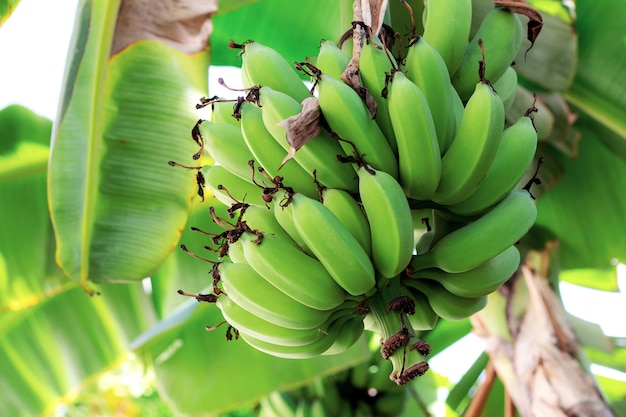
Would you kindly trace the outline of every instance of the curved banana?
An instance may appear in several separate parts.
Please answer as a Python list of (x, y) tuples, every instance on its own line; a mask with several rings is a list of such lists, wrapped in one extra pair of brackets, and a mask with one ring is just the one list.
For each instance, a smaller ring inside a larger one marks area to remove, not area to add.
[(240, 109), (240, 113), (241, 117), (240, 121), (243, 138), (254, 158), (267, 172), (272, 178), (279, 175), (285, 178), (285, 183), (296, 190), (314, 198), (317, 194), (317, 189), (312, 175), (301, 167), (296, 160), (289, 160), (282, 166), (283, 158), (288, 154), (285, 150), (274, 138), (266, 128), (262, 116), (262, 110), (255, 105), (246, 101), (241, 104)]
[(342, 304), (346, 297), (346, 293), (334, 280), (319, 261), (303, 252), (289, 241), (280, 238), (271, 234), (264, 234), (261, 240), (257, 243), (257, 235), (250, 233), (245, 233), (238, 239), (242, 242), (246, 261), (260, 275), (268, 282), (281, 291), (300, 303), (317, 310), (329, 310), (337, 307)]
[(518, 183), (533, 160), (537, 146), (537, 134), (530, 116), (523, 116), (512, 125), (505, 129), (492, 164), (476, 191), (463, 201), (455, 205), (446, 208), (453, 213), (466, 216), (476, 215), (486, 210), (502, 199)]
[(374, 268), (366, 252), (358, 241), (333, 213), (319, 201), (308, 197), (302, 194), (297, 193), (292, 196), (291, 202), (293, 221), (297, 232), (308, 248), (323, 265), (336, 282), (351, 295), (356, 296), (364, 294), (374, 287), (375, 283)]
[(383, 93), (387, 86), (387, 73), (391, 73), (391, 70), (398, 67), (395, 58), (392, 56), (390, 50), (386, 52), (379, 39), (375, 38), (364, 41), (359, 59), (359, 72), (362, 84), (369, 92), (377, 104), (377, 109), (375, 117), (376, 122), (382, 131), (394, 153), (397, 155), (398, 151), (388, 108), (388, 102)]
[(270, 234), (274, 236), (290, 243), (297, 248), (299, 246), (282, 227), (274, 215), (272, 207), (268, 207), (267, 205), (246, 207), (240, 219), (245, 222), (250, 229), (258, 231), (266, 235)]
[(315, 256), (297, 230), (293, 218), (293, 213), (292, 206), (285, 201), (283, 201), (283, 196), (274, 196), (272, 202), (274, 217), (283, 229), (297, 244), (307, 255)]
[(244, 263), (221, 263), (218, 267), (220, 279), (227, 296), (232, 297), (233, 301), (241, 307), (263, 319), (277, 325), (294, 329), (309, 329), (321, 327), (332, 312), (313, 309), (300, 303), (278, 289), (268, 282), (249, 265)]
[[(315, 170), (317, 174), (317, 180), (327, 187), (344, 189), (351, 192), (355, 192), (357, 188), (357, 182), (355, 172), (349, 165), (339, 161), (338, 155), (345, 156), (342, 146), (333, 138), (323, 132), (311, 139), (294, 153), (294, 158), (303, 169), (312, 175)], [(263, 121), (267, 129), (275, 139), (285, 150), (290, 151), (290, 146), (286, 138), (286, 130), (279, 123), (301, 112), (302, 106), (288, 95), (267, 87), (262, 87), (259, 92)], [(288, 183), (289, 177), (284, 179)]]
[(210, 121), (213, 123), (227, 123), (239, 126), (239, 121), (234, 116), (234, 108), (235, 102), (228, 100), (218, 100), (220, 99), (214, 101), (210, 104), (211, 108), (211, 117)]
[(314, 342), (319, 338), (321, 334), (320, 330), (316, 328), (308, 329), (293, 329), (274, 324), (263, 319), (248, 311), (235, 303), (230, 296), (220, 296), (217, 300), (216, 304), (221, 311), (225, 319), (228, 323), (239, 331), (244, 332), (260, 340), (270, 343), (279, 344), (287, 346), (303, 346)]
[(370, 224), (372, 248), (372, 260), (378, 272), (385, 278), (392, 278), (401, 272), (409, 264), (414, 247), (413, 226), (412, 216), (408, 201), (400, 184), (387, 172), (364, 166), (357, 170), (359, 177), (359, 193), (365, 212)]
[(483, 179), (492, 163), (499, 145), (504, 126), (504, 109), (502, 101), (490, 84), (485, 81), (480, 81), (475, 86), (475, 91), (465, 106), (459, 128), (449, 148), (442, 158), (442, 172), (439, 186), (432, 198), (434, 202), (444, 205), (451, 205), (456, 204), (466, 199), (476, 190)]
[(316, 340), (309, 344), (301, 346), (288, 346), (266, 342), (254, 337), (251, 335), (240, 331), (240, 335), (246, 343), (263, 352), (278, 357), (292, 359), (305, 359), (321, 355), (331, 347), (338, 336), (349, 316), (340, 316), (329, 324), (325, 330), (320, 330), (321, 336)]
[(429, 303), (427, 298), (423, 293), (412, 288), (406, 288), (409, 292), (411, 297), (415, 303), (414, 314), (406, 315), (411, 327), (415, 331), (425, 331), (433, 329), (438, 322), (439, 316), (432, 308)]
[(439, 53), (445, 62), (449, 73), (449, 77), (453, 75), (458, 67), (463, 57), (470, 34), (472, 18), (472, 0), (429, 0), (424, 11), (424, 29), (423, 36), (429, 44), (433, 46)]
[(244, 180), (252, 181), (252, 173), (248, 162), (254, 159), (253, 155), (249, 150), (243, 138), (240, 127), (229, 123), (213, 123), (209, 121), (203, 121), (199, 126), (199, 130), (204, 142), (205, 149), (217, 163)]
[(501, 77), (506, 70), (513, 62), (521, 46), (523, 38), (523, 31), (522, 24), (518, 16), (509, 9), (502, 7), (495, 7), (485, 17), (481, 23), (475, 36), (467, 45), (461, 63), (451, 79), (454, 86), (463, 100), (467, 100), (472, 93), (476, 84), (480, 80), (478, 63), (482, 58), (482, 52), (478, 40), (482, 40), (485, 62), (485, 79), (494, 82)]
[(341, 49), (338, 46), (334, 41), (325, 39), (320, 44), (319, 51), (315, 62), (315, 66), (324, 73), (327, 73), (338, 79), (339, 79), (350, 61), (351, 57)]
[(262, 198), (262, 190), (257, 185), (234, 174), (223, 166), (219, 165), (214, 165), (207, 168), (203, 171), (206, 185), (216, 198), (225, 205), (230, 207), (235, 201), (233, 198), (239, 201), (244, 201), (249, 204), (256, 206), (263, 206), (265, 203)]
[(457, 296), (446, 289), (438, 282), (425, 279), (409, 279), (404, 282), (404, 285), (409, 286), (421, 292), (425, 295), (432, 310), (440, 317), (446, 320), (455, 321), (467, 318), (481, 310), (486, 306), (487, 300), (487, 296), (471, 298)]
[(268, 413), (268, 417), (296, 417), (297, 402), (295, 397), (290, 392), (275, 390), (261, 400), (261, 404), (262, 410), (267, 409)]
[(328, 74), (321, 74), (318, 79), (317, 87), (320, 107), (323, 115), (331, 129), (341, 138), (340, 144), (347, 155), (353, 155), (357, 151), (364, 161), (376, 169), (386, 171), (396, 179), (398, 175), (398, 167), (395, 154), (385, 136), (373, 118), (363, 100), (355, 90), (342, 81), (336, 79)]
[(353, 316), (348, 319), (341, 327), (335, 340), (331, 346), (327, 350), (323, 352), (323, 355), (333, 355), (343, 353), (355, 344), (363, 334), (364, 328), (363, 318), (359, 316)]
[(438, 268), (447, 272), (458, 273), (468, 271), (477, 267), (505, 250), (515, 243), (525, 235), (535, 222), (537, 212), (535, 204), (529, 193), (522, 188), (511, 192), (490, 210), (476, 220), (463, 226), (441, 238), (430, 251), (413, 257), (410, 267), (415, 271), (428, 268)]
[(254, 41), (248, 41), (242, 45), (242, 69), (246, 73), (241, 77), (244, 83), (244, 87), (248, 88), (254, 86), (266, 86), (289, 95), (300, 103), (306, 98), (311, 96), (310, 92), (298, 74), (294, 66), (287, 61), (281, 54), (274, 49), (270, 47)]
[(338, 189), (326, 188), (321, 191), (321, 201), (340, 221), (352, 234), (359, 242), (368, 255), (371, 255), (371, 247), (372, 247), (370, 226), (366, 215), (362, 207), (359, 203), (351, 194), (344, 190)]
[(442, 165), (440, 148), (436, 130), (430, 106), (420, 88), (410, 80), (400, 71), (395, 71), (392, 76), (388, 98), (389, 111), (398, 149), (399, 181), (407, 197), (419, 200), (427, 200), (431, 198), (437, 189), (440, 181)]
[(517, 72), (513, 66), (509, 66), (502, 75), (493, 83), (493, 87), (501, 98), (502, 99), (505, 111), (506, 112), (510, 109), (515, 99), (518, 81), (518, 76)]
[(475, 268), (465, 272), (457, 273), (448, 273), (436, 268), (430, 268), (418, 271), (410, 275), (412, 279), (419, 279), (423, 278), (436, 281), (450, 292), (458, 296), (471, 298), (487, 295), (499, 288), (501, 284), (513, 276), (520, 263), (520, 253), (516, 246), (512, 245), (501, 253), (488, 260), (484, 263)]
[[(440, 54), (422, 37), (416, 36), (408, 48), (404, 68), (407, 78), (417, 85), (422, 92), (428, 104), (436, 131), (440, 150), (442, 155), (446, 152), (454, 137), (455, 129), (454, 107), (452, 91), (454, 88), (451, 83), (446, 64)], [(419, 137), (417, 131), (415, 135)]]

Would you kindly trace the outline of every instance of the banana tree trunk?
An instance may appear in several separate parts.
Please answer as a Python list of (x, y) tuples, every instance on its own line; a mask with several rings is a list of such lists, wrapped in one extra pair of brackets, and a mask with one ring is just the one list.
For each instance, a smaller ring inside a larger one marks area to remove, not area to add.
[(498, 292), (491, 295), (487, 308), (471, 318), (475, 333), (484, 341), (497, 375), (503, 382), (521, 417), (543, 417), (616, 416), (615, 412), (611, 409), (585, 365), (577, 339), (559, 299), (548, 283), (551, 248), (541, 252), (531, 252), (513, 279)]

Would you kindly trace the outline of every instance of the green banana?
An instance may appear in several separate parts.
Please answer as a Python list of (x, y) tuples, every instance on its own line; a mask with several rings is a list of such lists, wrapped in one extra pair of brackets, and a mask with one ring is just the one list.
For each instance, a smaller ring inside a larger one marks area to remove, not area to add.
[(284, 391), (273, 391), (264, 398), (268, 405), (273, 411), (273, 413), (280, 417), (295, 417), (295, 413), (297, 406), (297, 401), (295, 397), (288, 392)]
[(449, 73), (449, 77), (455, 73), (463, 58), (470, 34), (472, 15), (472, 0), (429, 0), (424, 11), (424, 29), (423, 36), (425, 40), (437, 50), (445, 62)]
[(458, 296), (471, 298), (487, 295), (496, 290), (499, 286), (513, 275), (519, 266), (520, 262), (520, 253), (516, 246), (512, 245), (499, 254), (488, 260), (484, 263), (475, 268), (465, 272), (457, 273), (448, 273), (436, 268), (430, 268), (418, 271), (410, 275), (412, 279), (427, 279), (437, 281), (450, 292)]
[(331, 347), (338, 336), (349, 316), (340, 316), (330, 323), (324, 331), (320, 331), (321, 335), (317, 340), (309, 344), (301, 346), (288, 346), (266, 342), (240, 331), (240, 335), (244, 341), (256, 349), (273, 356), (291, 359), (305, 359), (321, 355)]
[(333, 355), (343, 353), (355, 344), (363, 334), (364, 330), (364, 325), (362, 317), (355, 316), (349, 318), (341, 327), (333, 343), (327, 350), (323, 352), (323, 355)]
[(199, 130), (204, 142), (205, 149), (217, 163), (244, 180), (251, 181), (252, 173), (248, 162), (254, 159), (253, 155), (249, 150), (243, 138), (240, 127), (234, 125), (229, 123), (214, 123), (207, 121), (203, 121), (199, 126)]
[(226, 293), (236, 304), (263, 319), (277, 325), (294, 329), (306, 329), (319, 328), (328, 318), (331, 312), (313, 309), (300, 303), (278, 289), (268, 282), (249, 265), (242, 263), (221, 263), (218, 267), (221, 282)]
[(421, 292), (427, 297), (429, 305), (438, 316), (446, 320), (455, 321), (461, 320), (467, 318), (481, 310), (486, 306), (487, 300), (487, 295), (474, 298), (461, 297), (453, 294), (447, 290), (439, 282), (423, 279), (409, 279), (404, 282), (405, 285), (413, 288)]
[(274, 49), (270, 47), (254, 41), (248, 41), (242, 45), (242, 64), (245, 74), (241, 77), (244, 83), (244, 87), (248, 88), (254, 86), (266, 86), (289, 95), (300, 103), (306, 98), (311, 96), (310, 92), (296, 71), (294, 66), (287, 61), (283, 56)]
[(293, 212), (291, 204), (287, 204), (287, 200), (283, 202), (283, 197), (279, 195), (275, 195), (272, 203), (274, 216), (282, 228), (297, 244), (307, 255), (315, 256), (297, 230), (293, 218)]
[(357, 172), (359, 179), (359, 194), (367, 217), (370, 224), (372, 248), (372, 260), (378, 272), (385, 278), (392, 278), (401, 272), (409, 264), (414, 247), (413, 224), (412, 216), (408, 201), (400, 184), (388, 172), (376, 170), (371, 167), (362, 166)]
[(437, 313), (433, 310), (428, 301), (428, 299), (422, 292), (409, 288), (406, 289), (409, 290), (410, 296), (413, 300), (415, 304), (414, 314), (407, 315), (407, 318), (411, 327), (414, 331), (425, 331), (433, 329), (438, 321), (439, 317)]
[[(327, 187), (344, 189), (351, 192), (355, 192), (357, 188), (357, 182), (355, 173), (349, 165), (339, 161), (338, 155), (345, 156), (341, 145), (333, 138), (322, 132), (311, 139), (295, 152), (293, 157), (304, 170), (313, 175), (314, 170), (317, 174), (317, 180)], [(279, 123), (301, 112), (302, 106), (288, 95), (267, 87), (262, 87), (259, 92), (263, 121), (267, 129), (283, 148), (289, 152), (290, 146), (286, 138), (286, 130)]]
[(323, 265), (336, 282), (351, 295), (356, 296), (364, 294), (374, 287), (375, 283), (374, 268), (366, 252), (358, 241), (333, 213), (330, 209), (317, 200), (309, 198), (302, 194), (297, 193), (292, 196), (290, 204), (292, 208), (292, 216), (296, 231), (307, 247)]
[[(439, 53), (422, 37), (416, 36), (408, 48), (404, 68), (407, 78), (417, 85), (423, 94), (428, 104), (436, 131), (440, 151), (442, 155), (446, 152), (454, 137), (455, 129), (454, 108), (452, 92), (453, 88), (445, 62)], [(414, 135), (419, 138), (417, 131)]]
[(363, 160), (376, 169), (386, 171), (396, 179), (398, 175), (398, 166), (395, 154), (385, 136), (372, 116), (363, 100), (355, 90), (342, 81), (336, 79), (328, 74), (320, 74), (318, 80), (317, 85), (320, 107), (323, 115), (331, 129), (341, 138), (340, 144), (347, 155), (353, 155), (356, 151)]
[(210, 121), (213, 123), (226, 123), (235, 125), (239, 127), (239, 120), (234, 117), (234, 109), (235, 103), (231, 100), (219, 99), (215, 99), (211, 104), (211, 117)]
[(518, 81), (518, 75), (516, 71), (513, 66), (509, 66), (505, 71), (500, 78), (499, 78), (493, 83), (493, 87), (501, 98), (502, 99), (505, 111), (506, 112), (510, 109), (515, 99)]
[(299, 398), (295, 411), (295, 417), (311, 417), (311, 407), (309, 402), (308, 399), (304, 398)]
[(505, 129), (492, 164), (480, 185), (468, 198), (458, 204), (447, 207), (453, 213), (466, 216), (476, 215), (486, 210), (502, 199), (518, 183), (533, 160), (537, 146), (537, 134), (530, 116), (523, 116), (512, 125)]
[(451, 205), (456, 204), (464, 200), (476, 190), (483, 179), (492, 163), (499, 145), (504, 125), (504, 109), (502, 101), (490, 84), (485, 81), (481, 81), (476, 84), (474, 92), (465, 107), (459, 128), (451, 145), (442, 158), (442, 171), (440, 184), (432, 198), (434, 202), (444, 205)]
[(439, 143), (431, 109), (421, 89), (400, 71), (395, 71), (392, 76), (388, 99), (389, 111), (398, 149), (399, 181), (407, 197), (419, 200), (427, 200), (431, 198), (437, 189), (441, 178), (441, 155)]
[(379, 39), (376, 37), (364, 41), (359, 59), (359, 72), (363, 86), (366, 88), (373, 98), (377, 105), (377, 110), (375, 116), (375, 120), (386, 138), (396, 156), (398, 152), (395, 136), (392, 125), (386, 97), (383, 97), (383, 91), (385, 91), (387, 86), (387, 73), (390, 73), (392, 69), (398, 67), (395, 58), (392, 56), (390, 51), (386, 52)]
[(317, 189), (312, 175), (301, 167), (296, 160), (289, 160), (283, 165), (283, 159), (287, 154), (283, 147), (279, 144), (265, 127), (262, 115), (262, 110), (248, 101), (241, 103), (240, 110), (241, 119), (240, 120), (242, 135), (247, 146), (254, 158), (267, 172), (272, 177), (279, 175), (285, 178), (285, 182), (295, 190), (314, 198), (317, 194)]
[(328, 411), (326, 406), (322, 398), (315, 398), (311, 400), (310, 409), (310, 417), (332, 417), (333, 415)]
[(239, 201), (244, 201), (249, 204), (256, 206), (266, 205), (262, 198), (262, 190), (256, 185), (234, 174), (223, 166), (219, 165), (213, 165), (204, 170), (204, 176), (206, 185), (219, 201), (225, 205), (230, 207), (235, 201), (233, 198)]
[(260, 340), (270, 343), (279, 344), (287, 346), (303, 346), (314, 342), (319, 338), (321, 334), (320, 330), (316, 328), (310, 329), (294, 329), (288, 328), (274, 324), (263, 319), (248, 311), (235, 303), (230, 296), (219, 296), (216, 304), (221, 311), (226, 321), (238, 330), (246, 333)]
[(246, 262), (260, 275), (268, 282), (281, 291), (300, 303), (317, 310), (329, 310), (337, 307), (345, 301), (346, 293), (337, 284), (319, 261), (303, 252), (289, 241), (282, 239), (271, 234), (265, 234), (259, 243), (254, 233), (245, 233), (238, 239), (242, 241)]
[(246, 207), (240, 219), (245, 222), (250, 229), (259, 231), (265, 235), (269, 234), (281, 239), (291, 244), (295, 247), (299, 247), (297, 244), (282, 227), (275, 217), (272, 208), (264, 205)]
[(340, 189), (324, 188), (321, 193), (321, 201), (340, 221), (351, 233), (361, 245), (368, 255), (371, 255), (371, 248), (372, 246), (370, 225), (363, 209), (357, 200), (348, 192)]
[(411, 262), (410, 268), (415, 271), (434, 267), (449, 272), (456, 273), (468, 271), (477, 267), (507, 249), (525, 235), (535, 222), (537, 212), (535, 204), (528, 191), (521, 189), (512, 191), (503, 199), (487, 212), (474, 221), (465, 225), (441, 238), (432, 248), (429, 252), (414, 256)]
[(315, 66), (324, 73), (327, 73), (338, 79), (339, 79), (350, 61), (351, 57), (341, 49), (338, 46), (334, 41), (328, 40), (323, 40), (320, 44), (319, 51), (315, 62)]
[[(467, 100), (472, 93), (476, 84), (480, 80), (478, 63), (483, 55), (484, 49), (485, 73), (484, 78), (494, 82), (501, 77), (506, 70), (513, 62), (521, 46), (523, 38), (523, 31), (522, 24), (518, 16), (509, 9), (502, 7), (495, 7), (485, 17), (481, 23), (476, 34), (466, 47), (463, 58), (457, 70), (451, 78), (452, 83), (462, 99)], [(482, 48), (479, 44), (478, 39), (482, 40)]]

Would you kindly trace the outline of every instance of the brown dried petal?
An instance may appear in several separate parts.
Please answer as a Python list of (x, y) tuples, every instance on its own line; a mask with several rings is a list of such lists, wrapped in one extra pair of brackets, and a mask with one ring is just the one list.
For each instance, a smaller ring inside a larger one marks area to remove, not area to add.
[(308, 97), (302, 103), (302, 109), (300, 113), (280, 122), (278, 125), (286, 129), (286, 140), (290, 146), (290, 150), (288, 154), (283, 160), (281, 166), (293, 157), (296, 152), (310, 140), (320, 134), (321, 130), (321, 113), (317, 97)]

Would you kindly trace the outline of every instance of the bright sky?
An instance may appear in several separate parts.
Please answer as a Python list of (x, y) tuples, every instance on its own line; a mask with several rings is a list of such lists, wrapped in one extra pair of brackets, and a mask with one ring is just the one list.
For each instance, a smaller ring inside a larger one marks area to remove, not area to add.
[[(50, 119), (54, 119), (56, 113), (68, 48), (71, 37), (77, 0), (52, 1), (46, 0), (22, 0), (13, 15), (0, 30), (0, 109), (14, 103), (19, 103)], [(621, 278), (621, 293), (608, 294), (584, 289), (575, 286), (564, 284), (561, 288), (565, 306), (570, 313), (586, 320), (600, 324), (607, 335), (616, 336), (626, 336), (626, 327), (623, 323), (623, 317), (626, 317), (626, 279)], [(220, 75), (233, 87), (239, 87), (237, 74), (232, 72), (232, 68), (212, 68), (209, 75), (211, 95), (232, 96), (233, 93), (223, 89), (215, 82)], [(477, 346), (476, 341), (470, 337), (459, 350), (466, 353)], [(431, 365), (444, 368), (449, 359), (438, 361), (434, 358)]]

